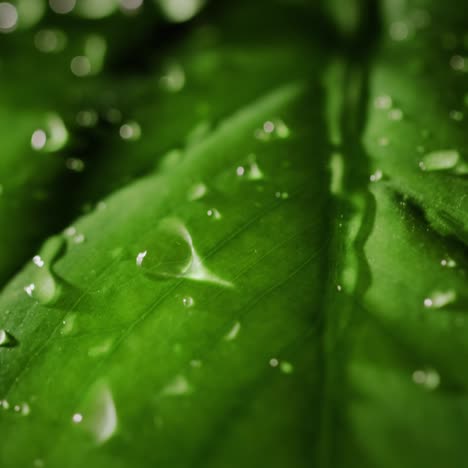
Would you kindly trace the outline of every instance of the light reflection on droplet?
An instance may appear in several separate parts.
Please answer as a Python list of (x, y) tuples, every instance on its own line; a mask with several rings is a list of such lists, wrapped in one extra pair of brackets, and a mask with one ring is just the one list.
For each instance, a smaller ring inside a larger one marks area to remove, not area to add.
[(377, 169), (369, 178), (371, 182), (376, 182), (381, 180), (383, 176), (383, 172), (379, 169)]
[(440, 384), (440, 377), (437, 371), (433, 369), (420, 369), (413, 372), (412, 376), (413, 382), (424, 387), (429, 390), (435, 390)]
[(445, 291), (436, 291), (432, 293), (430, 297), (425, 298), (423, 302), (426, 308), (441, 308), (452, 303), (456, 301), (457, 295), (455, 290), (450, 289)]
[[(0, 329), (0, 347), (9, 348), (16, 346), (17, 342), (13, 335), (6, 330), (4, 329)], [(8, 403), (5, 399), (4, 402)], [(4, 405), (2, 406), (6, 409)]]
[(159, 5), (163, 13), (169, 21), (178, 23), (187, 21), (194, 17), (202, 8), (206, 0), (158, 0)]
[(39, 129), (35, 131), (34, 132), (31, 138), (31, 144), (32, 148), (36, 150), (40, 150), (44, 148), (46, 144), (47, 140), (47, 136), (44, 130), (40, 129)]
[(54, 29), (45, 29), (37, 32), (34, 38), (34, 43), (36, 47), (40, 52), (47, 53), (54, 53), (59, 52), (65, 48), (67, 40), (66, 35), (62, 31)]
[(33, 257), (33, 262), (36, 266), (40, 268), (44, 267), (45, 263), (41, 256), (37, 255)]
[(61, 14), (68, 14), (74, 9), (76, 4), (76, 0), (49, 0), (49, 4), (51, 9), (56, 13)]
[(72, 59), (70, 66), (72, 72), (75, 76), (80, 77), (84, 77), (90, 74), (91, 70), (91, 64), (89, 58), (85, 56), (77, 56)]
[(440, 171), (447, 170), (451, 169), (455, 167), (459, 161), (460, 157), (458, 150), (439, 150), (426, 154), (420, 162), (419, 167), (424, 171)]
[(138, 140), (141, 136), (141, 128), (139, 124), (137, 122), (133, 121), (129, 121), (121, 126), (119, 132), (120, 135), (122, 139), (129, 141), (134, 141)]
[(7, 33), (12, 32), (16, 28), (18, 20), (18, 13), (16, 8), (13, 4), (6, 2), (0, 2), (0, 32)]
[(205, 184), (201, 183), (198, 183), (193, 186), (190, 189), (188, 194), (188, 198), (190, 201), (194, 201), (199, 200), (205, 196), (208, 190)]
[(235, 322), (231, 329), (229, 331), (225, 336), (224, 339), (227, 341), (231, 341), (237, 338), (241, 328), (241, 326), (240, 322)]
[(448, 268), (455, 268), (457, 265), (456, 261), (451, 258), (448, 257), (443, 259), (440, 261), (441, 266)]
[(214, 208), (207, 210), (207, 214), (210, 218), (218, 220), (221, 219), (222, 216), (218, 210)]
[(82, 422), (83, 421), (83, 417), (82, 414), (78, 413), (75, 413), (72, 417), (72, 421), (76, 424), (78, 424)]
[(184, 307), (189, 308), (193, 306), (194, 304), (194, 299), (192, 297), (188, 296), (183, 298), (182, 302), (184, 306)]

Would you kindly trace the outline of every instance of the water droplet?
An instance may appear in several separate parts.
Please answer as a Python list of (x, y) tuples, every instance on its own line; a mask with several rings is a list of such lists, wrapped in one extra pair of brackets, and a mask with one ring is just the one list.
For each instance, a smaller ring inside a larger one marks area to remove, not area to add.
[(56, 114), (47, 114), (44, 118), (42, 126), (34, 131), (31, 138), (31, 144), (32, 148), (38, 151), (42, 150), (48, 152), (55, 152), (60, 150), (67, 144), (69, 136), (68, 132), (61, 118)]
[(289, 194), (286, 192), (281, 192), (277, 191), (276, 193), (275, 191), (275, 197), (279, 199), (283, 199), (284, 200), (289, 198)]
[(422, 386), (429, 390), (435, 390), (440, 384), (440, 377), (437, 371), (433, 369), (421, 369), (413, 372), (412, 377), (413, 381), (417, 384)]
[(47, 241), (43, 246), (40, 253), (34, 257), (34, 264), (39, 267), (33, 274), (33, 282), (23, 288), (26, 294), (35, 299), (42, 304), (49, 304), (55, 301), (60, 295), (61, 288), (57, 279), (52, 271), (52, 267), (54, 263), (65, 251), (65, 242), (63, 236), (54, 236)]
[(34, 42), (36, 47), (40, 52), (47, 53), (54, 53), (62, 51), (65, 47), (67, 42), (67, 38), (63, 31), (56, 29), (45, 29), (37, 32), (34, 38)]
[(380, 146), (388, 146), (389, 142), (389, 139), (386, 137), (380, 137), (378, 140), (379, 147)]
[(455, 150), (442, 150), (429, 153), (425, 155), (419, 165), (422, 170), (427, 171), (440, 171), (452, 169), (456, 166), (459, 161), (460, 157), (459, 152)]
[(214, 208), (207, 210), (207, 214), (210, 218), (218, 220), (222, 217), (219, 211)]
[(70, 63), (70, 68), (73, 74), (78, 77), (85, 77), (91, 73), (91, 64), (89, 58), (85, 56), (75, 56)]
[(446, 291), (435, 291), (431, 296), (424, 299), (424, 306), (427, 308), (441, 308), (449, 304), (454, 302), (458, 296), (454, 290), (448, 290)]
[(0, 347), (6, 347), (8, 348), (15, 347), (18, 343), (15, 337), (7, 331), (3, 329), (0, 329)]
[(74, 172), (83, 172), (85, 168), (85, 164), (83, 160), (76, 158), (67, 158), (65, 165), (66, 165), (67, 169), (68, 169)]
[(388, 113), (389, 120), (390, 119), (394, 121), (399, 121), (403, 119), (403, 113), (401, 109), (400, 109), (394, 108), (396, 109), (391, 109)]
[(145, 255), (140, 267), (148, 274), (159, 279), (174, 278), (184, 278), (196, 281), (206, 282), (228, 287), (233, 287), (231, 283), (219, 277), (206, 268), (202, 260), (194, 247), (192, 238), (187, 229), (182, 222), (177, 219), (171, 218), (166, 218), (161, 221), (152, 236), (151, 245), (144, 251)]
[(208, 189), (206, 185), (202, 183), (197, 183), (191, 187), (188, 193), (188, 198), (190, 201), (194, 201), (199, 200), (204, 197), (207, 193)]
[(409, 28), (407, 24), (401, 21), (397, 21), (395, 22), (394, 22), (390, 25), (389, 34), (391, 38), (392, 39), (396, 41), (402, 41), (408, 38), (409, 32)]
[(88, 351), (88, 356), (93, 358), (98, 357), (109, 352), (111, 348), (113, 343), (113, 339), (108, 339), (103, 342), (95, 346), (91, 347)]
[(87, 110), (85, 110), (79, 111), (76, 117), (76, 121), (78, 125), (84, 127), (89, 128), (93, 127), (97, 124), (98, 120), (98, 116), (97, 112), (91, 109)]
[(237, 338), (241, 328), (241, 326), (240, 322), (235, 322), (235, 323), (228, 333), (225, 335), (224, 339), (227, 341), (231, 341)]
[(122, 139), (129, 141), (135, 141), (141, 138), (141, 128), (139, 124), (137, 122), (133, 121), (129, 121), (121, 126), (119, 132)]
[(463, 114), (461, 111), (453, 110), (451, 111), (450, 111), (449, 115), (452, 120), (460, 122), (463, 118)]
[(183, 375), (178, 375), (161, 391), (161, 395), (166, 396), (179, 396), (191, 394), (193, 390), (191, 386), (187, 380)]
[(76, 314), (72, 313), (69, 313), (65, 318), (62, 323), (63, 323), (63, 326), (60, 331), (61, 335), (65, 335), (64, 336), (68, 335), (73, 331), (76, 319)]
[(264, 177), (264, 175), (257, 163), (255, 155), (252, 154), (248, 156), (246, 165), (238, 166), (236, 169), (236, 176), (245, 178), (248, 180), (253, 181), (262, 180)]
[(283, 373), (288, 374), (289, 374), (293, 373), (294, 369), (293, 365), (290, 363), (286, 361), (282, 361), (280, 365), (280, 369)]
[(374, 103), (375, 108), (380, 109), (390, 109), (392, 106), (392, 99), (390, 96), (386, 95), (380, 95), (375, 98)]
[(269, 365), (272, 367), (276, 367), (280, 364), (279, 363), (278, 359), (274, 358), (272, 358), (271, 360), (270, 358)]
[(72, 421), (76, 424), (78, 424), (82, 422), (83, 421), (83, 417), (82, 414), (78, 413), (75, 413), (72, 417)]
[(450, 58), (450, 62), (449, 62), (452, 69), (456, 71), (463, 71), (465, 67), (465, 60), (462, 56), (458, 55), (455, 55)]
[(0, 33), (9, 33), (15, 30), (18, 22), (18, 13), (16, 7), (10, 3), (6, 2), (0, 2)]
[(383, 172), (382, 171), (378, 169), (370, 176), (370, 181), (372, 182), (376, 182), (381, 180), (383, 176)]
[(148, 251), (143, 251), (145, 252), (139, 252), (136, 258), (136, 262), (137, 266), (141, 266), (143, 263), (145, 256), (146, 258), (147, 252)]
[(257, 129), (254, 134), (257, 139), (263, 141), (268, 141), (272, 139), (287, 139), (290, 135), (290, 131), (284, 121), (280, 119), (274, 119), (276, 120), (269, 121), (265, 121), (261, 129)]
[(184, 306), (184, 307), (189, 308), (193, 306), (194, 305), (194, 301), (192, 297), (188, 296), (186, 297), (184, 297), (182, 301)]
[(206, 0), (158, 0), (159, 5), (163, 13), (169, 21), (178, 23), (188, 21), (200, 11), (204, 5)]
[(195, 368), (199, 368), (202, 367), (202, 361), (200, 360), (191, 360), (190, 363), (191, 367)]
[(84, 243), (86, 239), (85, 235), (81, 233), (77, 233), (73, 238), (74, 245), (75, 244), (80, 244)]
[(442, 259), (441, 262), (440, 262), (443, 267), (450, 268), (455, 268), (457, 265), (456, 261), (449, 257)]
[(0, 400), (0, 405), (4, 410), (8, 410), (10, 407), (10, 406), (9, 402), (5, 399), (4, 400)]
[(96, 444), (101, 445), (111, 438), (115, 434), (118, 424), (117, 412), (111, 391), (109, 387), (105, 381), (101, 380), (92, 387), (83, 404), (80, 412), (74, 414), (72, 419), (75, 424), (80, 424), (81, 429), (89, 433), (94, 440)]
[(185, 74), (184, 70), (181, 65), (176, 62), (170, 62), (165, 66), (165, 70), (163, 75), (160, 79), (160, 85), (166, 92), (176, 93), (180, 91), (184, 88), (186, 80)]

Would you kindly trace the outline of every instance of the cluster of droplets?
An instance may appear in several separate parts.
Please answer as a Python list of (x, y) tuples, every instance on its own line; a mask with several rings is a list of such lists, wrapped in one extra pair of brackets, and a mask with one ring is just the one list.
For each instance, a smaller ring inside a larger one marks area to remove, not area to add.
[(285, 374), (292, 374), (294, 371), (294, 366), (289, 362), (284, 360), (280, 360), (276, 358), (271, 358), (269, 361), (269, 365), (274, 368), (278, 368)]
[(263, 141), (269, 141), (273, 139), (285, 139), (289, 137), (291, 133), (289, 127), (285, 124), (283, 120), (279, 119), (275, 119), (273, 120), (269, 120), (264, 122), (261, 128), (255, 130), (254, 134), (257, 139)]

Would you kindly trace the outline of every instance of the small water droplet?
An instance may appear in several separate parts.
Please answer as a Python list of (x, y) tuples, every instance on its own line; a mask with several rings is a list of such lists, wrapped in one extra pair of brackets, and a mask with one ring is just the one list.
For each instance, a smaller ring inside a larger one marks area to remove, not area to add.
[(8, 410), (10, 407), (10, 406), (9, 402), (5, 399), (4, 400), (0, 400), (0, 405), (4, 410)]
[(56, 114), (50, 113), (45, 115), (41, 127), (34, 131), (31, 138), (31, 144), (32, 148), (38, 151), (43, 150), (47, 152), (54, 152), (58, 151), (64, 147), (68, 141), (69, 136), (66, 128), (61, 118)]
[(440, 384), (440, 377), (437, 371), (433, 369), (420, 369), (413, 372), (412, 377), (413, 381), (417, 384), (422, 386), (429, 390), (435, 390)]
[(435, 291), (431, 296), (424, 299), (424, 306), (427, 308), (441, 308), (447, 305), (452, 303), (456, 300), (457, 296), (456, 292), (453, 290), (448, 290), (446, 291)]
[(452, 120), (456, 121), (460, 122), (459, 121), (463, 120), (463, 114), (461, 111), (453, 110), (451, 111), (450, 111), (449, 115)]
[(465, 67), (465, 60), (462, 56), (458, 55), (453, 55), (450, 59), (449, 63), (452, 69), (456, 71), (463, 71)]
[(42, 259), (40, 255), (37, 255), (33, 257), (33, 263), (39, 268), (40, 268), (44, 267), (45, 263)]
[(264, 122), (262, 128), (258, 129), (254, 132), (255, 137), (259, 140), (264, 141), (268, 141), (272, 139), (287, 139), (290, 135), (290, 130), (283, 120), (279, 119)]
[(395, 121), (399, 121), (403, 119), (403, 113), (401, 109), (394, 108), (396, 109), (391, 109), (388, 113), (388, 115), (389, 119)]
[(85, 242), (86, 238), (84, 234), (80, 233), (77, 233), (73, 238), (73, 242), (76, 244), (81, 244)]
[(189, 308), (193, 306), (194, 305), (194, 301), (192, 297), (188, 296), (186, 298), (185, 296), (182, 300), (184, 307)]
[(293, 373), (294, 369), (293, 365), (291, 363), (286, 361), (282, 361), (280, 365), (280, 369), (283, 373), (288, 374), (289, 374)]
[(381, 180), (383, 176), (383, 172), (382, 171), (378, 169), (369, 177), (371, 178), (369, 178), (371, 182), (376, 182)]
[(188, 198), (190, 201), (194, 201), (199, 200), (204, 197), (207, 193), (208, 189), (206, 185), (202, 183), (197, 183), (191, 187), (188, 193)]
[(145, 256), (146, 258), (147, 252), (148, 251), (143, 251), (145, 252), (139, 252), (136, 258), (136, 262), (137, 266), (142, 266)]
[(76, 424), (78, 424), (82, 422), (83, 421), (83, 417), (82, 414), (78, 413), (75, 413), (72, 417), (72, 421)]
[(378, 140), (379, 147), (380, 146), (388, 146), (389, 142), (389, 139), (386, 137), (380, 137)]
[(191, 394), (193, 390), (191, 386), (187, 380), (183, 375), (178, 375), (161, 391), (161, 395), (166, 396), (179, 396)]
[(276, 367), (280, 364), (279, 363), (278, 359), (274, 358), (271, 358), (269, 362), (269, 365), (272, 367)]
[(440, 171), (452, 169), (456, 166), (459, 161), (460, 157), (459, 152), (455, 150), (442, 150), (429, 153), (425, 155), (419, 165), (422, 170), (427, 171)]
[(210, 218), (218, 220), (222, 217), (219, 211), (214, 208), (212, 208), (207, 211), (207, 214)]
[(78, 158), (67, 158), (65, 164), (67, 169), (68, 169), (74, 172), (83, 172), (85, 168), (85, 164), (84, 161)]
[(450, 268), (455, 268), (457, 265), (456, 261), (449, 257), (442, 259), (441, 262), (440, 262), (443, 267)]
[(179, 63), (175, 62), (170, 62), (165, 66), (165, 70), (163, 75), (160, 79), (160, 85), (164, 90), (172, 93), (176, 93), (180, 91), (184, 88), (186, 80), (185, 71)]
[(231, 341), (237, 338), (241, 328), (241, 326), (240, 322), (235, 322), (231, 329), (229, 331), (225, 336), (224, 339), (227, 341)]
[(140, 139), (142, 133), (140, 125), (137, 122), (133, 121), (129, 121), (121, 126), (119, 132), (120, 135), (122, 139), (129, 141), (135, 141), (139, 139)]
[(380, 109), (390, 109), (392, 106), (392, 99), (390, 96), (386, 95), (380, 95), (375, 98), (374, 103), (375, 108)]
[(12, 334), (7, 331), (3, 329), (0, 329), (0, 347), (10, 348), (14, 347), (19, 343), (16, 339)]

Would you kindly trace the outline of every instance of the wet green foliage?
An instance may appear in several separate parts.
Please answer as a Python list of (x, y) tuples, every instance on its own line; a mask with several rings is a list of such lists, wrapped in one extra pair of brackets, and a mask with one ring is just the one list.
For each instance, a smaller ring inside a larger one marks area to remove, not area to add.
[(0, 371), (0, 467), (5, 468), (42, 467), (204, 467), (339, 468), (468, 467), (465, 436), (468, 425), (468, 374), (463, 367), (468, 355), (468, 136), (468, 11), (452, 0), (215, 1), (177, 0), (77, 0), (0, 2)]

